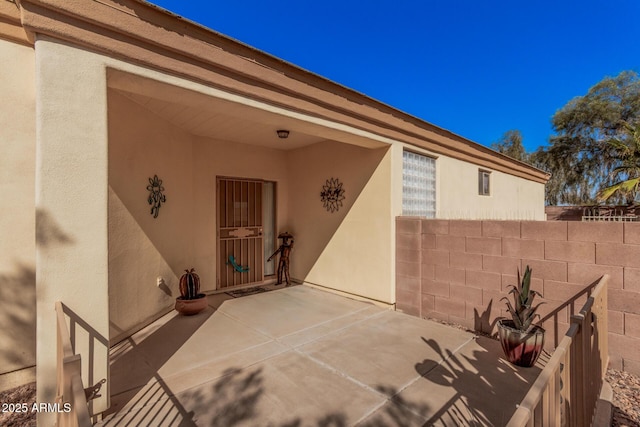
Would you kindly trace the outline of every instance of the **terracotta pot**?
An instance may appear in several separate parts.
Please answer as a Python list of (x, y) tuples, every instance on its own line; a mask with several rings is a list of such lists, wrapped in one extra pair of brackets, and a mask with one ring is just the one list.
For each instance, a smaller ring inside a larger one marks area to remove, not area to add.
[(175, 309), (180, 313), (184, 315), (193, 315), (198, 313), (204, 310), (208, 306), (208, 302), (206, 294), (198, 294), (197, 298), (189, 300), (184, 299), (181, 297), (176, 298)]
[(539, 326), (535, 326), (527, 333), (521, 331), (515, 328), (514, 320), (502, 319), (498, 321), (498, 330), (501, 344), (507, 360), (515, 365), (525, 367), (530, 367), (534, 366), (543, 348), (545, 330)]

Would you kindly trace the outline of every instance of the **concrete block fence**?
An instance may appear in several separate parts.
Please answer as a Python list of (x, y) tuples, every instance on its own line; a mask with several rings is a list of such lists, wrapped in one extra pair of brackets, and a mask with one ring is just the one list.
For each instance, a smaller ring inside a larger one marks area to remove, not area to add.
[[(569, 324), (572, 308), (561, 305), (573, 298), (576, 313), (586, 300), (585, 288), (605, 274), (610, 275), (608, 295), (609, 304), (608, 321), (611, 367), (640, 375), (640, 223), (605, 223), (558, 221), (497, 221), (433, 220), (398, 216), (396, 224), (396, 306), (399, 311), (425, 318), (434, 318), (463, 325), (474, 330), (494, 333), (496, 319), (507, 315), (502, 297), (508, 295), (509, 286), (517, 283), (517, 271), (529, 265), (533, 271), (532, 286), (543, 295), (544, 304), (539, 311), (542, 316), (556, 314), (543, 325), (550, 333), (553, 329), (563, 335)], [(547, 344), (553, 346), (553, 339), (547, 337)]]

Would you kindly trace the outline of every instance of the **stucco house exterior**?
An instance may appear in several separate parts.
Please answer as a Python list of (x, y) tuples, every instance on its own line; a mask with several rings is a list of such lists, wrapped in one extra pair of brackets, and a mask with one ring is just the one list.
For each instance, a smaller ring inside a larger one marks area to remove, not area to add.
[[(295, 66), (140, 0), (0, 0), (0, 139), (2, 144), (0, 242), (0, 355), (1, 377), (37, 375), (38, 402), (53, 402), (55, 378), (55, 301), (61, 301), (87, 328), (76, 341), (76, 351), (83, 355), (85, 387), (106, 377), (106, 391), (92, 406), (96, 414), (108, 407), (108, 347), (172, 309), (177, 292), (177, 283), (183, 269), (195, 267), (206, 293), (273, 281), (274, 263), (265, 261), (277, 246), (277, 233), (287, 230), (296, 238), (290, 273), (294, 280), (392, 305), (395, 301), (395, 216), (414, 215), (444, 218), (544, 220), (544, 184), (549, 177), (543, 172)], [(153, 213), (152, 180), (161, 179), (165, 202)], [(227, 263), (232, 254), (238, 263), (250, 267), (251, 275), (242, 275)], [(288, 130), (288, 138), (278, 137), (277, 130)]]

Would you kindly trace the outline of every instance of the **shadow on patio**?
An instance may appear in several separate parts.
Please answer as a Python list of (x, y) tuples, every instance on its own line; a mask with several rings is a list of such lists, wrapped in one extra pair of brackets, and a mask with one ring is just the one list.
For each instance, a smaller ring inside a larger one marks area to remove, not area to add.
[[(143, 407), (165, 396), (169, 399), (172, 395), (157, 372), (180, 348), (199, 327), (214, 313), (214, 309), (210, 307), (198, 316), (187, 317), (175, 316), (165, 323), (158, 326), (157, 322), (112, 347), (110, 351), (111, 375), (111, 406), (105, 416), (119, 411), (126, 407)], [(181, 418), (185, 420), (188, 416), (180, 404), (175, 399), (171, 399), (173, 404)], [(159, 410), (166, 407), (165, 402), (161, 408), (155, 410)], [(182, 423), (177, 425), (190, 425)]]
[(304, 286), (300, 286), (226, 301), (218, 308), (193, 317), (174, 316), (152, 325), (112, 349), (112, 413), (99, 425), (112, 426), (152, 425), (157, 426), (249, 426), (261, 425), (283, 427), (358, 425), (366, 427), (437, 425), (501, 425), (508, 420), (540, 370), (515, 368), (500, 358), (501, 352), (498, 342), (437, 323), (416, 318)]
[(546, 352), (541, 356), (537, 366), (529, 369), (516, 367), (499, 357), (499, 344), (494, 340), (484, 337), (479, 337), (464, 350), (454, 354), (450, 350), (441, 348), (439, 342), (422, 337), (423, 341), (432, 349), (438, 353), (443, 361), (437, 368), (424, 370), (437, 361), (427, 359), (416, 365), (416, 371), (423, 374), (427, 384), (422, 387), (431, 389), (432, 403), (439, 409), (434, 413), (429, 414), (427, 425), (505, 425), (514, 413), (516, 405), (522, 400), (548, 358)]

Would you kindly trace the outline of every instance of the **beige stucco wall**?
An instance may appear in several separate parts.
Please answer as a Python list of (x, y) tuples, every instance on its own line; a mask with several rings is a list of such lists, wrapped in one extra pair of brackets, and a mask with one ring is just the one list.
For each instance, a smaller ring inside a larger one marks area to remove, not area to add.
[[(215, 291), (217, 250), (216, 235), (216, 176), (262, 179), (276, 182), (278, 194), (278, 219), (282, 225), (286, 220), (287, 187), (285, 153), (281, 151), (244, 144), (225, 142), (195, 136), (166, 122), (116, 91), (109, 90), (109, 262), (110, 340), (116, 341), (172, 308), (178, 293), (178, 280), (184, 269), (194, 267), (201, 278), (202, 291)], [(156, 219), (151, 215), (146, 186), (155, 173), (163, 180), (166, 199)]]
[[(107, 207), (108, 193), (107, 170), (107, 111), (105, 58), (48, 39), (38, 38), (36, 42), (36, 200), (38, 237), (36, 274), (37, 308), (37, 402), (51, 403), (55, 402), (56, 356), (56, 321), (54, 307), (55, 301), (62, 300), (69, 310), (71, 321), (87, 323), (76, 328), (75, 351), (82, 356), (84, 385), (89, 386), (108, 376), (108, 274)], [(99, 398), (93, 401), (93, 409), (99, 413), (108, 406), (109, 389), (104, 387)], [(53, 413), (38, 413), (38, 422), (42, 425), (52, 425)], [(43, 233), (51, 233), (55, 238), (43, 240), (40, 232), (41, 228)]]
[[(290, 170), (290, 193), (289, 206), (291, 230), (296, 239), (291, 265), (292, 276), (299, 280), (389, 303), (393, 303), (393, 234), (391, 195), (391, 152), (389, 148), (367, 149), (334, 142), (324, 142), (290, 152), (288, 157)], [(336, 212), (328, 212), (323, 206), (319, 196), (323, 186), (329, 178), (338, 178), (345, 189), (344, 205)]]
[[(35, 86), (34, 72), (35, 68), (34, 49), (0, 39), (0, 56), (3, 60), (0, 69), (0, 142), (2, 149), (0, 160), (0, 192), (2, 199), (0, 206), (0, 248), (0, 349), (0, 375), (35, 365), (36, 298), (35, 293)], [(0, 391), (3, 382), (0, 378)]]
[[(523, 220), (545, 220), (544, 205), (544, 184), (535, 182), (503, 173), (448, 157), (409, 147), (404, 148), (436, 158), (436, 217), (444, 219), (478, 219)], [(490, 183), (490, 196), (483, 196), (478, 194), (478, 173), (480, 169), (491, 172)]]
[[(194, 212), (191, 208), (193, 201), (192, 135), (160, 120), (148, 111), (114, 91), (109, 91), (109, 294), (110, 338), (112, 342), (138, 325), (145, 323), (170, 307), (174, 301), (177, 283), (181, 270), (192, 266), (193, 247), (192, 243)], [(157, 218), (151, 215), (151, 206), (148, 202), (149, 192), (146, 188), (154, 174), (159, 177), (165, 190), (166, 201), (159, 210)]]

